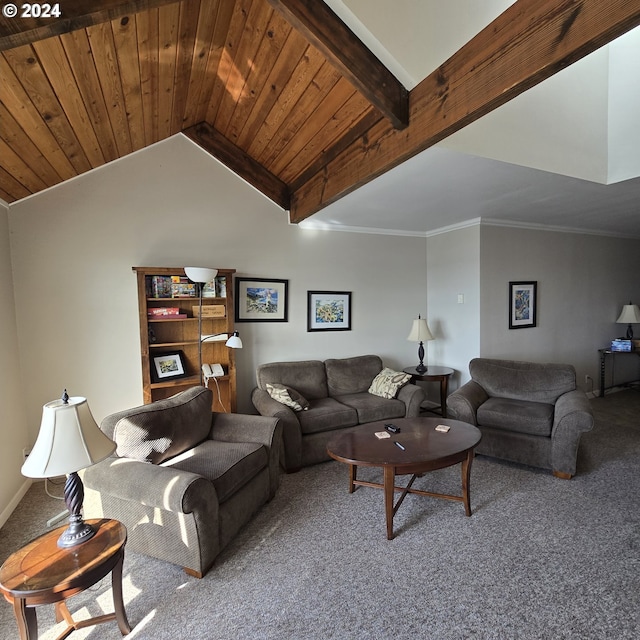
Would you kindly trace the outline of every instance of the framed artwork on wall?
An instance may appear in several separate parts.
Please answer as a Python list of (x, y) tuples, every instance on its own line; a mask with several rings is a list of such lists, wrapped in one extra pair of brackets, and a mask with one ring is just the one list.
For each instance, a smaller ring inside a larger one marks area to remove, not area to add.
[(351, 330), (351, 292), (319, 291), (308, 291), (308, 331), (330, 331)]
[(529, 328), (536, 326), (537, 303), (537, 281), (529, 281), (521, 282), (509, 282), (509, 329)]
[(157, 382), (185, 377), (187, 373), (185, 369), (182, 351), (175, 351), (152, 355), (151, 360), (151, 377), (153, 382)]
[(288, 280), (236, 277), (235, 282), (235, 322), (288, 322)]

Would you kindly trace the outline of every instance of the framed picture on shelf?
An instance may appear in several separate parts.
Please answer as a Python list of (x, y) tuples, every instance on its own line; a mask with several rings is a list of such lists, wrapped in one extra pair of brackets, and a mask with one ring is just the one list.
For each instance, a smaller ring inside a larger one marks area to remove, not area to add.
[(151, 358), (151, 377), (153, 382), (159, 382), (181, 378), (188, 375), (185, 368), (184, 361), (184, 357), (182, 351), (174, 351), (155, 354)]
[(328, 331), (351, 330), (351, 292), (319, 291), (308, 291), (308, 331)]
[(236, 277), (235, 282), (235, 322), (288, 322), (288, 280)]
[(537, 281), (528, 281), (526, 282), (509, 282), (509, 329), (527, 328), (536, 326), (537, 301)]

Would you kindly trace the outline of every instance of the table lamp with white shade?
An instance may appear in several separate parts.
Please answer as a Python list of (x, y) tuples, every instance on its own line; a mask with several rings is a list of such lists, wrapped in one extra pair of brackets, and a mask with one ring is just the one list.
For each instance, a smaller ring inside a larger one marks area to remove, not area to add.
[(84, 522), (81, 514), (84, 497), (84, 487), (77, 471), (93, 465), (105, 459), (115, 451), (117, 445), (100, 430), (91, 413), (85, 397), (69, 397), (65, 389), (62, 399), (47, 403), (43, 407), (42, 421), (36, 442), (21, 469), (22, 474), (31, 478), (48, 478), (67, 475), (64, 491), (64, 498), (69, 514), (69, 527), (63, 532), (58, 541), (59, 547), (73, 547), (91, 538), (96, 532), (92, 526)]
[(629, 340), (633, 340), (634, 334), (632, 324), (640, 323), (640, 308), (636, 305), (631, 303), (623, 306), (621, 313), (616, 322), (618, 323), (627, 324), (626, 338)]
[(410, 333), (407, 339), (408, 341), (417, 342), (419, 343), (418, 352), (419, 363), (416, 367), (416, 372), (421, 374), (427, 371), (427, 367), (424, 363), (425, 352), (423, 343), (430, 340), (433, 340), (434, 338), (427, 324), (426, 319), (422, 319), (419, 314), (418, 319), (414, 319)]

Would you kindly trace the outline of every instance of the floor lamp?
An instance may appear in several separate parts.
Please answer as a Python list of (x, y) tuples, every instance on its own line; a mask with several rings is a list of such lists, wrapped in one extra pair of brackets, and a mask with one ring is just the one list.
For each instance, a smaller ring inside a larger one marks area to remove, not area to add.
[(203, 364), (202, 359), (202, 309), (203, 289), (205, 284), (214, 281), (219, 270), (213, 268), (199, 267), (183, 267), (187, 277), (198, 286), (199, 302), (198, 321), (198, 351), (199, 373), (201, 384), (203, 380), (202, 367)]

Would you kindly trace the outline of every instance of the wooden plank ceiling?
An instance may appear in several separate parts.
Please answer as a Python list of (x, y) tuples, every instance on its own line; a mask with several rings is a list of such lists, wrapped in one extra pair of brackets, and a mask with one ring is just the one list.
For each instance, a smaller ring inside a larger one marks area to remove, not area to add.
[(322, 1), (309, 0), (67, 0), (59, 6), (64, 15), (52, 18), (0, 17), (0, 197), (9, 204), (182, 131), (285, 209), (291, 208), (292, 221), (301, 220), (617, 36), (640, 22), (640, 0), (582, 1), (521, 0), (409, 94)]

